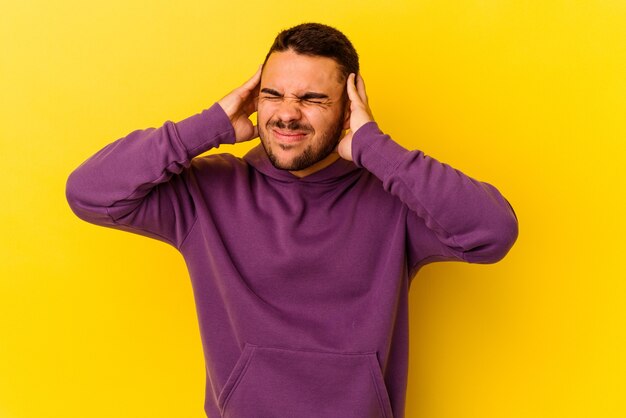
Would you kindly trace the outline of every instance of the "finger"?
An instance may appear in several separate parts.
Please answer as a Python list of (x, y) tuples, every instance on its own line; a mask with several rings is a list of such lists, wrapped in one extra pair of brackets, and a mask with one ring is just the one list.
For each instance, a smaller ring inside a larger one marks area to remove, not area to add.
[[(258, 129), (256, 125), (252, 125), (252, 132), (249, 133), (247, 132), (245, 134), (242, 132), (238, 134), (236, 134), (236, 143), (240, 143), (250, 141), (258, 137)], [(248, 127), (244, 127), (245, 131), (249, 130), (248, 129)]]
[(243, 102), (242, 107), (243, 105), (243, 111), (247, 114), (245, 115), (250, 115), (258, 110), (258, 105), (259, 87), (258, 85), (251, 91), (242, 91), (239, 96)]
[(352, 133), (350, 130), (342, 139), (338, 144), (335, 150), (340, 156), (342, 158), (347, 160), (352, 161), (352, 154), (351, 150), (352, 138)]
[(348, 141), (352, 139), (353, 134), (351, 130), (348, 130), (341, 140), (338, 145), (341, 144), (342, 141)]
[(368, 99), (365, 88), (365, 84), (363, 79), (359, 72), (356, 78), (356, 85), (359, 96), (364, 103), (367, 103)]
[(248, 116), (255, 112), (257, 110), (254, 98), (248, 97), (242, 106), (242, 113), (245, 113), (246, 116)]
[(347, 89), (349, 98), (351, 102), (361, 102), (361, 98), (358, 94), (355, 84), (355, 74), (351, 73), (348, 78), (347, 83)]
[(240, 87), (248, 92), (253, 90), (259, 83), (261, 78), (262, 70), (262, 65), (260, 65), (255, 74), (247, 81)]

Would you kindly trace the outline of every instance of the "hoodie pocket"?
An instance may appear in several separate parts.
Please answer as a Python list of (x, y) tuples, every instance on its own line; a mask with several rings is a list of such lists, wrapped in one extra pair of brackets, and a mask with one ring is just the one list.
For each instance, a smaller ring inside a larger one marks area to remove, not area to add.
[(224, 418), (280, 418), (287, 417), (314, 418), (392, 418), (392, 409), (380, 367), (375, 353), (338, 353), (267, 347), (245, 344), (242, 354), (227, 380), (219, 396), (218, 404)]

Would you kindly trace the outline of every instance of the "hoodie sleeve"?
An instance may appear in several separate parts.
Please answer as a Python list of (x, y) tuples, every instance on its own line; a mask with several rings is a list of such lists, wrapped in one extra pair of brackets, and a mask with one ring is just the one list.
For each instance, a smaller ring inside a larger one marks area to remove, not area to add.
[(400, 199), (408, 208), (407, 226), (409, 267), (414, 271), (421, 266), (434, 261), (453, 260), (474, 263), (495, 263), (506, 255), (518, 237), (518, 225), (517, 218), (510, 204), (494, 186), (474, 179), (418, 150), (410, 151), (402, 147), (381, 131), (375, 122), (369, 122), (355, 132), (352, 144), (353, 160), (357, 166), (365, 168), (381, 180), (386, 191)]
[(229, 119), (218, 103), (209, 108), (177, 123), (168, 120), (161, 127), (136, 130), (106, 146), (77, 167), (68, 177), (66, 185), (66, 197), (73, 212), (80, 218), (91, 223), (136, 233), (160, 240), (179, 248), (195, 221), (196, 213), (189, 186), (187, 169), (194, 157), (221, 144), (235, 142), (234, 130)]

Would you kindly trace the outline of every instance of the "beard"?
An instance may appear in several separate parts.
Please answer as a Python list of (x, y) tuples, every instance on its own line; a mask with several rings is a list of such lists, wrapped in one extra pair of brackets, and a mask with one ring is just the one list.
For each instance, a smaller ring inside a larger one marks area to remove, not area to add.
[[(334, 151), (342, 136), (344, 115), (340, 114), (337, 120), (323, 133), (317, 146), (314, 144), (307, 145), (305, 149), (290, 162), (280, 162), (275, 154), (274, 154), (266, 136), (270, 129), (274, 127), (284, 130), (290, 130), (309, 133), (314, 132), (310, 125), (294, 121), (287, 123), (277, 120), (267, 122), (265, 129), (259, 129), (259, 134), (261, 141), (270, 161), (276, 169), (295, 171), (303, 170), (323, 160)], [(288, 145), (277, 144), (277, 146), (285, 150), (292, 148), (292, 146)]]

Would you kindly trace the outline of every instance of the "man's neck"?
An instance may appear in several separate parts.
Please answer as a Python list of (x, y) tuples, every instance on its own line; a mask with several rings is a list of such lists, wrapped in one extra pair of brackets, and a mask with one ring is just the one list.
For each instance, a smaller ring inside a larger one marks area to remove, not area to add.
[(302, 178), (310, 175), (327, 167), (333, 163), (340, 158), (338, 153), (333, 152), (327, 156), (327, 157), (311, 166), (308, 167), (302, 170), (296, 171), (290, 171), (290, 173), (300, 178)]

